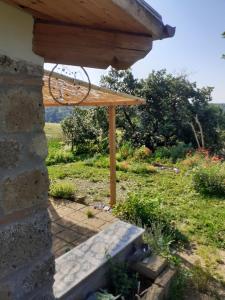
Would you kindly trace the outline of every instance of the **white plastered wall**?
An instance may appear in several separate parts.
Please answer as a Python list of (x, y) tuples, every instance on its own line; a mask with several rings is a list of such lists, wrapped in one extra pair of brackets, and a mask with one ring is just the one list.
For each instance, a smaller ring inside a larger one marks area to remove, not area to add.
[(32, 16), (20, 10), (9, 5), (4, 3), (0, 0), (0, 54), (6, 55), (14, 59), (23, 60), (28, 62), (40, 65), (44, 64), (43, 58), (33, 53), (32, 49), (33, 27), (33, 20)]

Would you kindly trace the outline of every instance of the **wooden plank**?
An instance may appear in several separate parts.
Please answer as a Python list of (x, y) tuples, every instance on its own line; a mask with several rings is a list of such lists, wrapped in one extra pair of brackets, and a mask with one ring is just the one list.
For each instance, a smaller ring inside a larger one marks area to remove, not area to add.
[[(93, 106), (100, 107), (104, 107), (102, 106), (108, 107), (109, 105), (112, 106), (116, 107), (117, 106), (123, 106), (140, 105), (144, 105), (145, 103), (137, 100), (135, 101), (117, 101), (111, 102), (106, 99), (105, 101), (104, 99), (101, 101), (85, 101), (81, 103), (77, 104), (77, 103), (72, 101), (70, 102), (65, 102), (66, 104), (64, 105), (73, 106), (88, 106), (95, 107)], [(55, 100), (47, 101), (49, 100), (44, 100), (44, 106), (46, 107), (50, 107), (63, 106), (63, 104), (60, 104), (54, 101)]]
[(46, 62), (85, 66), (99, 68), (106, 68), (110, 65), (116, 68), (123, 69), (130, 67), (133, 63), (142, 58), (145, 57), (152, 47), (152, 38), (148, 36), (142, 36), (131, 34), (104, 31), (65, 25), (40, 23), (35, 23), (33, 45), (33, 51), (37, 54), (44, 57)]
[(56, 20), (62, 22), (95, 28), (114, 30), (152, 35), (157, 38), (161, 38), (163, 31), (163, 24), (160, 15), (142, 1), (138, 0), (84, 0), (80, 1), (62, 0), (35, 1), (23, 0), (4, 0), (6, 2), (21, 8), (27, 11), (37, 18), (41, 18), (47, 20)]
[(109, 109), (109, 142), (110, 162), (110, 206), (113, 207), (116, 203), (116, 108), (113, 106), (109, 106), (108, 111)]
[(80, 47), (91, 47), (95, 48), (102, 47), (128, 49), (139, 50), (144, 51), (148, 51), (152, 44), (152, 38), (148, 35), (141, 35), (135, 34), (125, 33), (114, 31), (100, 30), (92, 29), (85, 27), (64, 25), (57, 23), (48, 23), (37, 21), (34, 26), (34, 42), (48, 42), (61, 44), (68, 46), (73, 47), (77, 46), (78, 42)]

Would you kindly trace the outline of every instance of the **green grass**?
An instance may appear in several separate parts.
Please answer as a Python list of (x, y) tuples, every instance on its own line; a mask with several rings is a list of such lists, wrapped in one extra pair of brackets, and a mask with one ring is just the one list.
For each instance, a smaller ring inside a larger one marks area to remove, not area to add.
[[(180, 173), (176, 175), (173, 171), (163, 170), (153, 174), (136, 174), (132, 172), (117, 171), (117, 176), (119, 181), (131, 180), (136, 183), (130, 186), (130, 191), (136, 193), (147, 200), (155, 202), (156, 200), (161, 211), (165, 211), (171, 218), (176, 227), (192, 241), (196, 241), (201, 244), (214, 246), (225, 249), (225, 203), (221, 198), (213, 197), (208, 197), (195, 191), (192, 180), (192, 171), (181, 167)], [(91, 180), (94, 182), (101, 181), (108, 178), (109, 173), (109, 169), (86, 165), (84, 161), (77, 161), (79, 162), (52, 166), (48, 167), (50, 179), (63, 179), (68, 177), (75, 178), (81, 178)]]
[(49, 192), (50, 196), (55, 197), (53, 198), (68, 199), (72, 199), (75, 197), (75, 193), (77, 189), (76, 188), (71, 182), (66, 181), (62, 181), (60, 182), (53, 182), (51, 183)]
[[(209, 196), (196, 191), (194, 186), (193, 179), (195, 172), (195, 168), (199, 165), (200, 157), (194, 156), (172, 165), (179, 169), (179, 173), (175, 173), (172, 169), (160, 170), (151, 166), (148, 162), (152, 160), (140, 161), (129, 157), (124, 160), (120, 157), (117, 163), (117, 181), (121, 187), (125, 185), (128, 195), (134, 195), (149, 206), (154, 207), (154, 211), (159, 217), (164, 216), (169, 224), (179, 231), (191, 242), (198, 245), (198, 255), (205, 261), (207, 261), (206, 256), (210, 256), (210, 262), (213, 262), (213, 271), (217, 265), (216, 258), (218, 249), (225, 249), (225, 199), (215, 196)], [(54, 164), (48, 166), (50, 180), (58, 182), (71, 179), (75, 182), (81, 180), (87, 182), (87, 194), (90, 187), (94, 187), (91, 201), (102, 201), (109, 190), (108, 182), (109, 180), (109, 161), (108, 156), (97, 155), (89, 158), (85, 157), (73, 157), (71, 162), (67, 163), (63, 163), (63, 158), (58, 159), (60, 164), (55, 164), (57, 161), (55, 158)], [(49, 145), (49, 159), (52, 153), (56, 157), (61, 153), (66, 156), (69, 151), (65, 149), (65, 145), (61, 142), (59, 126), (50, 125), (46, 127)], [(158, 239), (155, 239), (155, 246), (160, 248), (167, 249), (168, 239), (167, 235), (158, 246)], [(99, 185), (103, 185), (104, 195), (100, 195), (99, 189)], [(118, 192), (118, 202), (120, 199), (120, 192)], [(76, 191), (79, 193), (79, 184)]]

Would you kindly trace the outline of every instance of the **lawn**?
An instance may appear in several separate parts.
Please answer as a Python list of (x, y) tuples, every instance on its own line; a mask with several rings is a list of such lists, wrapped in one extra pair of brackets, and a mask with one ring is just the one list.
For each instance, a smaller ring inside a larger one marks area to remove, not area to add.
[[(180, 164), (175, 165), (181, 171), (177, 174), (170, 170), (160, 170), (153, 174), (137, 174), (127, 171), (117, 171), (118, 189), (126, 190), (125, 194), (132, 193), (138, 194), (140, 198), (147, 198), (158, 203), (162, 211), (166, 211), (171, 216), (177, 228), (188, 237), (189, 241), (195, 241), (200, 244), (214, 246), (225, 250), (225, 205), (224, 200), (220, 198), (203, 196), (196, 192), (193, 187), (191, 170), (185, 168)], [(104, 167), (86, 165), (86, 160), (71, 163), (49, 166), (49, 175), (51, 180), (59, 180), (66, 179), (73, 180), (78, 189), (80, 185), (76, 184), (76, 180), (87, 181), (86, 188), (90, 187), (93, 191), (93, 185), (96, 186), (96, 193), (99, 192), (97, 188), (99, 185), (103, 186), (104, 195), (102, 201), (108, 201), (106, 196), (108, 188), (108, 177), (109, 173), (108, 169)], [(122, 201), (120, 194), (118, 190), (118, 201)], [(88, 189), (86, 191), (88, 197)]]
[[(123, 202), (133, 195), (142, 201), (146, 201), (146, 205), (152, 205), (156, 206), (159, 213), (167, 217), (170, 223), (186, 237), (189, 243), (189, 249), (193, 253), (187, 258), (194, 263), (199, 262), (203, 266), (207, 268), (211, 275), (218, 279), (225, 280), (225, 269), (223, 264), (225, 260), (225, 199), (218, 197), (210, 197), (199, 193), (194, 189), (193, 180), (193, 167), (188, 166), (184, 161), (180, 161), (175, 164), (167, 163), (168, 168), (152, 167), (149, 162), (143, 162), (131, 160), (117, 162), (117, 202)], [(93, 158), (77, 157), (73, 157), (74, 162), (54, 164), (48, 166), (49, 175), (51, 182), (65, 181), (74, 184), (77, 194), (85, 198), (86, 203), (101, 202), (108, 203), (109, 199), (109, 180), (108, 157), (99, 155)], [(61, 136), (59, 128), (54, 129), (52, 125), (46, 127), (48, 140), (53, 133), (54, 139), (51, 136), (49, 146), (55, 148), (59, 147), (54, 138)], [(185, 257), (187, 248), (181, 253)]]

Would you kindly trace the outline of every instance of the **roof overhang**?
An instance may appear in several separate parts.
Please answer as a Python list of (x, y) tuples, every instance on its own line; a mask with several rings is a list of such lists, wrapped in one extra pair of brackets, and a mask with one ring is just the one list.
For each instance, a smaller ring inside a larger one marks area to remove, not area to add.
[[(91, 90), (88, 83), (83, 81), (74, 79), (70, 77), (56, 73), (50, 73), (49, 71), (45, 71), (43, 79), (44, 82), (43, 87), (43, 99), (45, 107), (54, 106), (64, 106), (62, 105), (71, 106), (123, 106), (138, 105), (145, 104), (145, 100), (141, 98), (123, 93), (119, 93), (96, 85), (91, 84)], [(60, 95), (62, 94), (61, 104), (55, 101), (51, 94), (52, 92), (56, 98), (59, 94), (60, 89)], [(49, 75), (51, 74), (50, 81), (51, 79), (51, 91), (50, 93), (49, 80)], [(90, 92), (88, 96), (84, 101), (80, 102), (88, 93), (90, 88)], [(60, 87), (64, 87), (61, 90)]]
[(15, 5), (33, 15), (35, 19), (33, 49), (36, 54), (43, 56), (46, 62), (102, 68), (106, 68), (110, 65), (118, 69), (126, 69), (141, 58), (145, 57), (152, 47), (152, 41), (174, 36), (175, 28), (163, 24), (162, 17), (143, 0), (88, 0), (76, 1), (66, 0), (62, 1), (58, 0), (36, 0), (32, 1), (26, 0), (4, 0), (10, 4)]

